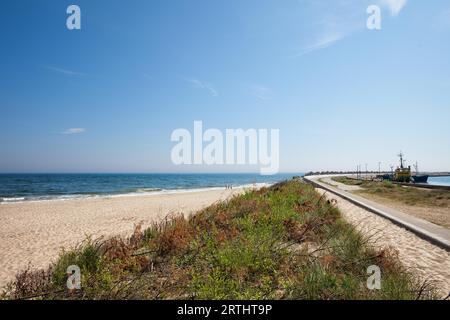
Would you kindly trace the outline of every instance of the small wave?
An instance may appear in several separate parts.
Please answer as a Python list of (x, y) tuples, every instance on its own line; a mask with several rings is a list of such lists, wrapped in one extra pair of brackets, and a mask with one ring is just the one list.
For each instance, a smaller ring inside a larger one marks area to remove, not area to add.
[(56, 196), (38, 196), (22, 197), (4, 198), (0, 198), (0, 203), (3, 204), (13, 203), (30, 202), (34, 202), (55, 201), (62, 201), (76, 199), (80, 199), (92, 197), (94, 195), (60, 195)]
[(6, 197), (2, 197), (4, 198), (0, 198), (0, 202), (18, 202), (25, 201), (25, 198), (23, 197), (12, 197), (8, 198)]
[(136, 189), (134, 192), (140, 193), (157, 192), (164, 190), (160, 188), (138, 188), (140, 189)]

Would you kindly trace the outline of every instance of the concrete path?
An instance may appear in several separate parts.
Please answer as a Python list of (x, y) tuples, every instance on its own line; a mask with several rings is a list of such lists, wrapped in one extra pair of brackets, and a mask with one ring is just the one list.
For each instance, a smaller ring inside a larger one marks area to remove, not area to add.
[(317, 182), (323, 182), (330, 185), (334, 186), (341, 190), (348, 191), (354, 191), (361, 190), (362, 188), (356, 185), (348, 185), (332, 180), (331, 181), (331, 177), (324, 177), (322, 178), (318, 178), (321, 179)]
[[(417, 218), (399, 211), (348, 192), (344, 190), (339, 189), (339, 184), (336, 182), (329, 179), (334, 175), (329, 175), (327, 176), (310, 176), (303, 178), (307, 181), (318, 187), (326, 190), (345, 199), (358, 206), (383, 217), (404, 228), (410, 231), (424, 239), (450, 252), (450, 230), (419, 218)], [(318, 180), (320, 179), (328, 183), (325, 183)], [(329, 180), (332, 185), (328, 184)]]

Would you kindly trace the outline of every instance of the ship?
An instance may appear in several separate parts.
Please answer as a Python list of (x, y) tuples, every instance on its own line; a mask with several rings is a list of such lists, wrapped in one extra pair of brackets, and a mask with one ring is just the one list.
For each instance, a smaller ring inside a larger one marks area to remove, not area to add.
[(399, 156), (400, 160), (400, 165), (395, 171), (393, 175), (393, 181), (398, 182), (406, 183), (411, 182), (411, 168), (410, 166), (406, 167), (404, 165), (405, 161), (403, 158), (404, 155), (401, 151), (398, 156)]
[(411, 176), (414, 183), (427, 183), (429, 176), (430, 175), (420, 174), (419, 175), (418, 165), (417, 161), (415, 165), (414, 164), (416, 174)]

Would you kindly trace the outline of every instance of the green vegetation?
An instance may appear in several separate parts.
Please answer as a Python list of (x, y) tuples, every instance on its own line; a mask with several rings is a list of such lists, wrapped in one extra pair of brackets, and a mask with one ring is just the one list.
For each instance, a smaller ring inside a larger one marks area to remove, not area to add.
[(450, 191), (446, 190), (431, 189), (427, 189), (405, 186), (394, 184), (389, 181), (378, 182), (376, 181), (368, 181), (352, 179), (347, 177), (335, 177), (331, 179), (343, 184), (360, 186), (363, 189), (356, 192), (363, 195), (374, 196), (374, 197), (387, 199), (396, 202), (411, 206), (418, 205), (433, 207), (450, 208)]
[[(418, 299), (435, 298), (435, 290), (426, 283), (421, 283), (401, 266), (395, 254), (389, 250), (377, 251), (371, 247), (370, 241), (342, 219), (339, 211), (333, 204), (325, 200), (310, 186), (299, 181), (290, 181), (247, 193), (209, 207), (186, 219), (181, 215), (172, 217), (143, 231), (138, 227), (132, 236), (125, 240), (115, 238), (104, 241), (88, 241), (73, 250), (62, 253), (58, 261), (46, 270), (21, 272), (4, 294), (4, 298), (71, 299)], [(82, 290), (69, 292), (65, 289), (67, 276), (66, 272), (68, 265), (79, 265), (82, 277)], [(366, 284), (368, 276), (365, 270), (372, 265), (380, 266), (382, 274), (382, 290), (368, 290)]]

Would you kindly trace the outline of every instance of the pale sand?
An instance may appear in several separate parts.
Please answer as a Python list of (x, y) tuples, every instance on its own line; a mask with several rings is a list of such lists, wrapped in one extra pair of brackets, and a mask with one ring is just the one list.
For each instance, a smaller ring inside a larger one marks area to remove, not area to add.
[(332, 180), (331, 177), (325, 177), (323, 178), (319, 178), (319, 182), (322, 182), (338, 188), (339, 189), (350, 192), (362, 190), (362, 188), (356, 185), (348, 185)]
[[(337, 205), (346, 220), (357, 227), (357, 229), (366, 235), (371, 236), (376, 239), (375, 246), (379, 248), (392, 248), (397, 250), (400, 260), (405, 267), (410, 268), (419, 277), (423, 280), (427, 279), (433, 281), (440, 290), (443, 297), (447, 296), (450, 292), (450, 252), (440, 248), (420, 238), (409, 231), (394, 224), (388, 220), (361, 208), (333, 194), (325, 193), (328, 200), (334, 199), (337, 200)], [(323, 189), (317, 189), (317, 191), (323, 193)]]
[(104, 236), (128, 236), (132, 234), (135, 225), (142, 223), (144, 228), (155, 220), (162, 219), (169, 214), (180, 213), (187, 215), (214, 203), (228, 198), (244, 190), (238, 189), (229, 190), (214, 190), (139, 196), (129, 196), (33, 202), (26, 202), (0, 205), (0, 288), (4, 287), (20, 271), (26, 269), (29, 264), (34, 268), (44, 268), (57, 258), (62, 248), (70, 248), (79, 244), (89, 236), (94, 239)]

